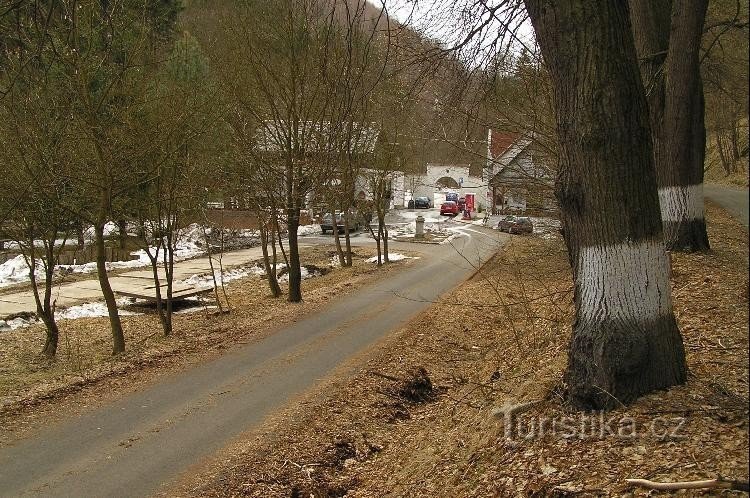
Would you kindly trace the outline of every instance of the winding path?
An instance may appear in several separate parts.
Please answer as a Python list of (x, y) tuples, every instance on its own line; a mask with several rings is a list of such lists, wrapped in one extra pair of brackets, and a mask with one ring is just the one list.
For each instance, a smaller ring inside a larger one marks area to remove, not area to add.
[(0, 448), (0, 495), (85, 496), (147, 496), (163, 490), (186, 469), (225, 446), (235, 437), (256, 425), (268, 414), (316, 384), (319, 379), (414, 316), (442, 294), (452, 289), (475, 271), (475, 267), (495, 253), (508, 237), (489, 230), (468, 226), (461, 229), (466, 235), (453, 240), (453, 244), (416, 246), (409, 244), (408, 249), (424, 250), (426, 256), (388, 279), (382, 280), (342, 298), (325, 309), (252, 344), (240, 347), (216, 359), (171, 376), (144, 389), (70, 420), (62, 421), (8, 447)]

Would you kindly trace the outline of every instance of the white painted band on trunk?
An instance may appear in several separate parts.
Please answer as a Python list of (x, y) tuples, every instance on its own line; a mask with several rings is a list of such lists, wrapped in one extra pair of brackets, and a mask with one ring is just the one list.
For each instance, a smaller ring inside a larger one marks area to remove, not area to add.
[(579, 251), (577, 279), (580, 301), (579, 313), (581, 318), (597, 322), (610, 319), (632, 320), (641, 322), (672, 314), (669, 262), (663, 243), (659, 240), (646, 240), (634, 243), (628, 242), (607, 246), (584, 247)]
[(658, 189), (659, 198), (662, 220), (669, 222), (678, 222), (704, 219), (704, 205), (703, 184), (696, 184), (698, 185), (665, 187)]

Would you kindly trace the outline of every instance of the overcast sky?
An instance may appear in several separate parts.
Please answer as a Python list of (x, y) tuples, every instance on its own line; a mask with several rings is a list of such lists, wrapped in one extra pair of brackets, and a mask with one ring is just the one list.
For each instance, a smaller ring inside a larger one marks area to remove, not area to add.
[[(479, 2), (474, 1), (428, 0), (386, 0), (386, 5), (389, 15), (403, 24), (407, 24), (431, 38), (440, 42), (446, 47), (451, 47), (462, 41), (470, 30), (489, 18), (488, 10), (476, 6)], [(519, 52), (523, 45), (533, 50), (534, 44), (533, 30), (529, 22), (514, 23), (513, 35), (506, 36), (501, 42), (504, 46), (509, 43), (513, 44), (512, 52)], [(503, 30), (500, 21), (505, 21), (505, 17), (501, 14), (498, 20), (492, 20), (485, 31), (474, 38), (487, 50), (490, 46), (497, 45), (496, 35)], [(381, 2), (377, 0), (371, 0), (376, 6)], [(488, 0), (487, 4), (491, 7), (494, 3)], [(475, 6), (469, 10), (468, 5)]]

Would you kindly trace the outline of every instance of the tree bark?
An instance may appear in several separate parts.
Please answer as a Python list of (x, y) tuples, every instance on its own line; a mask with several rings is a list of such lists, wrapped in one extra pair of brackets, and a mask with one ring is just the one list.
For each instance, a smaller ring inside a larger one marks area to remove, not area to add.
[(664, 151), (665, 63), (669, 47), (669, 41), (672, 5), (672, 0), (629, 0), (630, 16), (634, 40), (639, 62), (640, 75), (644, 87), (648, 105), (654, 161), (654, 166), (657, 170), (657, 183), (660, 177), (659, 170), (670, 167), (665, 162)]
[[(268, 235), (268, 226), (261, 215), (261, 208), (258, 209), (258, 219), (260, 239), (264, 264), (264, 268), (268, 279), (269, 288), (272, 295), (275, 298), (279, 297), (282, 292), (276, 277), (275, 261), (276, 257), (275, 252), (274, 234)], [(269, 239), (270, 239), (274, 249), (274, 262), (272, 263), (269, 255), (268, 248)]]
[(118, 228), (118, 232), (119, 248), (124, 249), (126, 248), (127, 234), (127, 224), (126, 220), (118, 220), (117, 224)]
[(692, 251), (709, 249), (709, 245), (705, 227), (702, 189), (705, 153), (704, 107), (699, 62), (700, 39), (708, 0), (692, 0), (681, 2), (642, 0), (629, 0), (630, 12), (635, 43), (640, 60), (641, 75), (648, 100), (658, 186), (666, 245), (670, 250)]
[(336, 212), (334, 205), (331, 206), (332, 220), (332, 231), (335, 243), (335, 247), (340, 266), (344, 268), (346, 262), (342, 247), (341, 242), (340, 236), (338, 228)]
[(156, 311), (163, 329), (165, 336), (169, 334), (171, 327), (167, 320), (164, 308), (164, 300), (161, 291), (161, 282), (159, 277), (158, 270), (159, 257), (158, 252), (154, 255), (151, 254), (150, 249), (146, 248), (145, 251), (150, 261), (152, 271), (154, 286), (155, 284)]
[(684, 382), (687, 374), (683, 343), (672, 309), (668, 259), (664, 247), (646, 98), (641, 84), (626, 3), (615, 0), (524, 0), (553, 82), (560, 157), (556, 191), (574, 277), (576, 313), (569, 350), (569, 361), (565, 376), (569, 400), (576, 409), (609, 409), (631, 401), (641, 395)]
[(168, 222), (166, 240), (163, 255), (163, 262), (165, 271), (166, 287), (166, 299), (164, 303), (164, 332), (165, 336), (169, 336), (172, 331), (173, 300), (174, 250), (174, 236), (177, 224), (172, 220)]
[(715, 143), (717, 150), (719, 154), (720, 160), (726, 176), (731, 175), (732, 171), (731, 165), (728, 159), (724, 149), (721, 136), (721, 133), (718, 129), (715, 133)]
[(99, 282), (108, 312), (113, 342), (112, 354), (115, 355), (125, 351), (125, 343), (124, 334), (117, 307), (116, 300), (107, 275), (104, 230), (105, 221), (99, 219), (94, 225), (95, 236), (96, 258), (97, 273)]
[(343, 218), (344, 222), (345, 251), (345, 267), (352, 267), (352, 250), (350, 233), (349, 216), (349, 207), (344, 212)]
[(288, 211), (288, 255), (289, 261), (288, 272), (289, 276), (288, 299), (289, 302), (302, 302), (301, 283), (301, 274), (298, 241), (298, 233), (300, 208), (290, 208)]
[(29, 260), (29, 274), (38, 315), (44, 324), (46, 333), (45, 344), (41, 353), (50, 358), (55, 357), (57, 349), (59, 337), (59, 329), (54, 317), (55, 310), (51, 298), (52, 294), (53, 278), (55, 262), (54, 245), (55, 235), (53, 231), (51, 236), (51, 240), (48, 239), (45, 250), (46, 256), (45, 269), (44, 292), (43, 296), (40, 295), (36, 274), (37, 259), (33, 236), (30, 239)]
[(83, 222), (79, 221), (76, 224), (77, 246), (77, 250), (81, 250), (85, 247), (84, 229)]

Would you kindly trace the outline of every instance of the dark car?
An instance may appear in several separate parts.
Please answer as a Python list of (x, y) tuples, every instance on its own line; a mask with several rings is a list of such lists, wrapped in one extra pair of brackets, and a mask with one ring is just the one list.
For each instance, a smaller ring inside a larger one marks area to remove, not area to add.
[(497, 228), (501, 231), (505, 231), (511, 234), (529, 233), (533, 233), (533, 224), (530, 218), (526, 217), (519, 217), (511, 215), (506, 217), (499, 221)]
[(457, 193), (452, 192), (448, 192), (445, 196), (445, 201), (450, 201), (455, 202), (457, 205), (459, 201), (459, 197)]
[(459, 209), (457, 203), (453, 201), (447, 201), (442, 203), (440, 209), (440, 215), (446, 215), (446, 214), (455, 216), (459, 213)]
[(427, 197), (416, 197), (414, 200), (414, 208), (418, 208), (417, 209), (421, 208), (428, 209), (431, 207), (431, 203), (429, 198)]
[[(328, 231), (333, 232), (332, 213), (327, 213), (323, 215), (321, 222), (321, 228), (323, 235)], [(349, 231), (352, 232), (359, 230), (361, 224), (361, 220), (358, 215), (352, 213), (349, 217)], [(336, 213), (336, 221), (337, 231), (343, 234), (345, 229), (344, 224), (344, 218), (342, 213)]]

